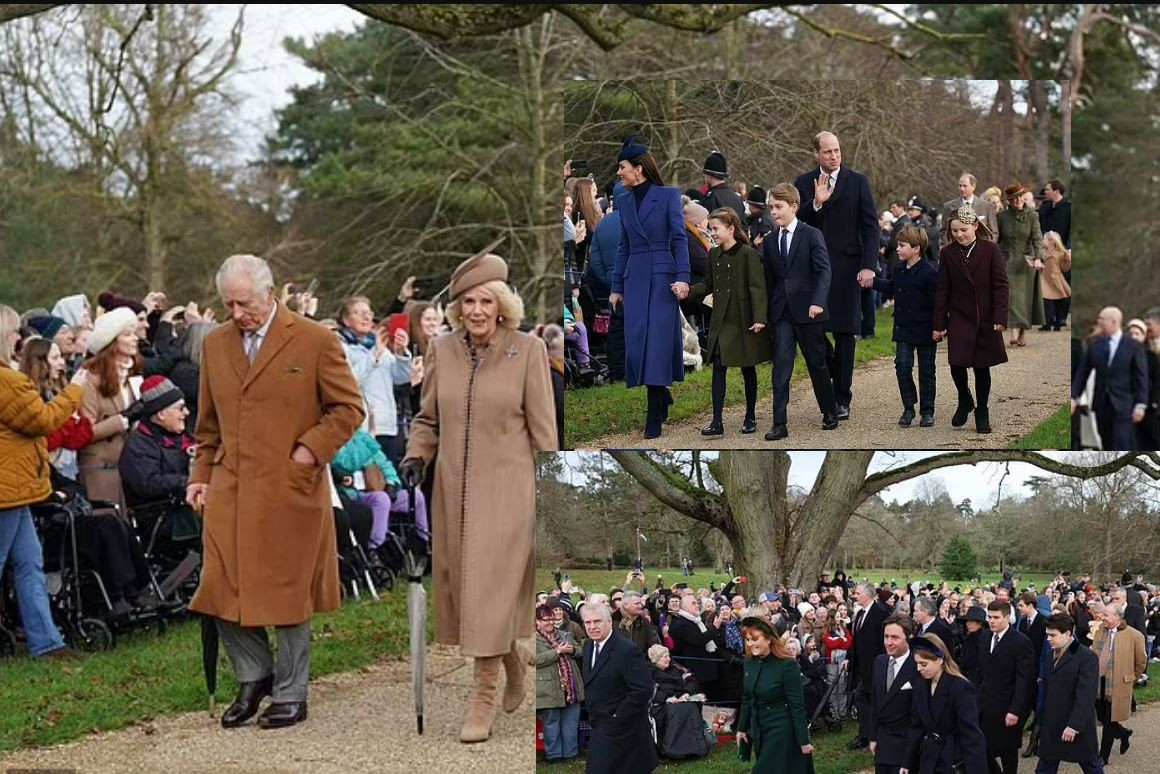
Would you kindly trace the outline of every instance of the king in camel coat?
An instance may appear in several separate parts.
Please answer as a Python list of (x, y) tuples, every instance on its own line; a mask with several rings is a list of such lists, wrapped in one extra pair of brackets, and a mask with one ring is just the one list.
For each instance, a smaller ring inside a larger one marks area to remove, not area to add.
[[(364, 418), (362, 398), (338, 338), (326, 328), (279, 305), (253, 365), (246, 358), (241, 330), (231, 323), (220, 325), (205, 339), (197, 430), (198, 447), (190, 483), (208, 483), (204, 513), (204, 554), (201, 582), (189, 608), (245, 627), (298, 625), (317, 612), (336, 609), (340, 601), (335, 532), (326, 464), (352, 436)], [(308, 467), (290, 459), (299, 443), (312, 451), (319, 464)]]

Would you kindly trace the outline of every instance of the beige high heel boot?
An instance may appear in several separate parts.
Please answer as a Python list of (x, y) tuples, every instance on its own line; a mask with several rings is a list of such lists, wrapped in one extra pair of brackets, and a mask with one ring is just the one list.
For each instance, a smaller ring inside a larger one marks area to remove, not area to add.
[(501, 665), (503, 660), (502, 656), (474, 658), (474, 682), (473, 691), (460, 736), (460, 741), (466, 743), (482, 742), (489, 739), (496, 712), (496, 696)]
[(509, 654), (502, 656), (503, 662), (506, 672), (506, 682), (502, 702), (503, 710), (507, 713), (513, 712), (522, 704), (525, 694), (525, 683), (527, 666), (525, 653), (513, 639)]

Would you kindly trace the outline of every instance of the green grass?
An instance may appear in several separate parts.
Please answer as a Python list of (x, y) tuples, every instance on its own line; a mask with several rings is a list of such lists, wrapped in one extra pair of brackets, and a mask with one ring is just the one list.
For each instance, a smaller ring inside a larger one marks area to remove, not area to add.
[(1070, 406), (1065, 405), (1049, 418), (1039, 425), (1030, 433), (1012, 444), (1008, 448), (1037, 450), (1046, 449), (1071, 449), (1071, 429)]
[[(565, 429), (565, 448), (579, 448), (591, 441), (605, 436), (640, 430), (646, 413), (646, 395), (644, 389), (629, 390), (620, 382), (602, 387), (568, 391), (566, 398)], [(711, 406), (711, 368), (706, 367), (672, 386), (675, 404), (670, 409), (670, 420), (679, 421), (703, 412)], [(856, 348), (856, 364), (895, 354), (895, 344), (891, 339), (893, 328), (893, 308), (879, 311), (876, 317), (876, 338), (858, 342)], [(729, 369), (726, 396), (726, 405), (741, 404), (745, 398), (739, 369)], [(758, 378), (758, 400), (767, 399), (773, 392), (766, 365), (764, 377)], [(796, 358), (791, 386), (801, 379), (808, 379), (807, 369), (799, 350)]]
[[(852, 772), (873, 771), (874, 767), (873, 759), (869, 751), (848, 751), (845, 744), (853, 738), (857, 729), (857, 722), (846, 722), (841, 731), (834, 733), (824, 730), (812, 734), (812, 740), (815, 746), (814, 759), (816, 774), (848, 774)], [(753, 764), (738, 761), (736, 744), (724, 743), (716, 746), (707, 758), (691, 761), (665, 761), (654, 771), (661, 772), (687, 772), (691, 774), (750, 774)], [(1149, 686), (1135, 689), (1135, 697), (1139, 706), (1160, 700), (1160, 664), (1148, 664)], [(546, 765), (543, 753), (537, 753), (537, 773), (582, 774), (584, 770), (584, 756), (565, 764)]]
[[(695, 576), (683, 577), (680, 568), (646, 568), (645, 577), (650, 591), (654, 590), (657, 574), (661, 575), (665, 585), (671, 587), (674, 583), (684, 581), (693, 589), (708, 588), (711, 581), (718, 589), (731, 578), (727, 575), (695, 568)], [(624, 588), (625, 576), (629, 570), (625, 568), (611, 571), (601, 570), (561, 570), (570, 575), (573, 584), (589, 592), (608, 593), (611, 587)], [(846, 571), (851, 580), (868, 579), (874, 583), (895, 580), (900, 584), (912, 581), (939, 583), (941, 579), (938, 573), (912, 568), (902, 570), (874, 568)], [(1017, 573), (1022, 585), (1034, 583), (1037, 588), (1042, 588), (1053, 579), (1054, 575), (1047, 573)], [(544, 567), (536, 570), (536, 590), (546, 590), (554, 588), (553, 567)], [(984, 583), (996, 583), (1002, 580), (1002, 574), (997, 572), (983, 572), (982, 576)], [(816, 582), (804, 589), (807, 593), (815, 589)], [(964, 582), (952, 582), (952, 587), (956, 585), (965, 586), (971, 584)], [(761, 589), (752, 589), (748, 592), (755, 596)], [(632, 588), (640, 588), (634, 583)]]
[[(207, 698), (201, 660), (200, 624), (194, 620), (171, 626), (162, 636), (144, 632), (119, 637), (113, 650), (93, 655), (81, 663), (19, 658), (0, 662), (0, 694), (3, 698), (3, 710), (0, 714), (0, 751), (62, 743), (96, 731), (115, 730), (165, 714), (207, 709)], [(317, 676), (358, 669), (382, 658), (406, 653), (410, 649), (405, 582), (376, 601), (347, 602), (340, 610), (314, 617), (311, 673)], [(219, 649), (218, 689), (219, 713), (233, 698), (237, 685), (223, 648)], [(428, 638), (433, 638), (433, 615), (428, 615)]]

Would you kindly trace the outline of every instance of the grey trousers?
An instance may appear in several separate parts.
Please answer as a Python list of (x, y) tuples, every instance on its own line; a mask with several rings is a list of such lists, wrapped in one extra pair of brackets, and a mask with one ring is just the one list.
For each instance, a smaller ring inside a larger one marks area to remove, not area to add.
[(310, 621), (294, 626), (276, 626), (277, 658), (272, 654), (265, 627), (243, 627), (236, 623), (218, 619), (217, 624), (227, 653), (239, 682), (256, 682), (274, 674), (272, 698), (275, 703), (297, 703), (307, 701), (309, 670), (310, 642)]

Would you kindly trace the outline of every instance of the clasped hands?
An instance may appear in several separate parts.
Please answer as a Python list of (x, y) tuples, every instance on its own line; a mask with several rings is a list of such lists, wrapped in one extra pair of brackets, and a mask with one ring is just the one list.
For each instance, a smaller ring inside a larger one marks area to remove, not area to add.
[(670, 289), (679, 300), (685, 300), (689, 294), (689, 287), (688, 283), (679, 281), (671, 284)]

